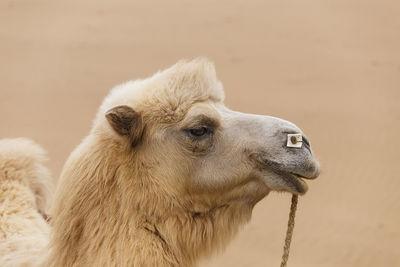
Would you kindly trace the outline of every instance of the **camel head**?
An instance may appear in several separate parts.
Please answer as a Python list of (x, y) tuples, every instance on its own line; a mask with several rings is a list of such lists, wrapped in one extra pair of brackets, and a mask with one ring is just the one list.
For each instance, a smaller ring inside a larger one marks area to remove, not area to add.
[[(310, 143), (301, 130), (293, 123), (274, 117), (241, 113), (228, 108), (223, 104), (224, 96), (222, 85), (217, 78), (213, 64), (204, 58), (191, 61), (182, 61), (168, 69), (158, 73), (149, 79), (129, 82), (115, 88), (105, 100), (100, 110), (97, 120), (103, 128), (101, 132), (105, 132), (119, 144), (125, 152), (132, 155), (130, 164), (135, 165), (138, 160), (146, 163), (148, 173), (151, 169), (151, 177), (178, 197), (187, 198), (190, 203), (202, 203), (206, 206), (221, 204), (231, 201), (240, 200), (256, 203), (272, 190), (301, 194), (306, 193), (308, 187), (304, 179), (315, 179), (319, 174), (319, 165), (313, 155)], [(300, 134), (303, 140), (300, 148), (287, 146), (288, 134)]]

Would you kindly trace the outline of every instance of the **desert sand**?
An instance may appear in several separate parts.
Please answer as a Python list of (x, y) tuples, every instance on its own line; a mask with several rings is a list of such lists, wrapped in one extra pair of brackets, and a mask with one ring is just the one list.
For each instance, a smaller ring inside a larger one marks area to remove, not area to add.
[[(173, 64), (179, 59), (206, 56), (213, 60), (226, 91), (226, 103), (230, 108), (246, 112), (277, 116), (294, 122), (305, 131), (322, 166), (321, 177), (309, 183), (309, 192), (300, 198), (289, 266), (306, 267), (400, 266), (400, 62), (400, 2), (392, 0), (373, 1), (369, 0), (239, 1), (105, 1), (1, 0), (0, 6), (0, 138), (25, 136), (34, 139), (48, 150), (50, 159), (48, 163), (56, 180), (68, 155), (88, 132), (97, 109), (103, 98), (114, 85), (133, 79), (146, 77)], [(252, 220), (224, 252), (202, 263), (203, 267), (279, 266), (291, 195), (272, 193), (255, 207)]]

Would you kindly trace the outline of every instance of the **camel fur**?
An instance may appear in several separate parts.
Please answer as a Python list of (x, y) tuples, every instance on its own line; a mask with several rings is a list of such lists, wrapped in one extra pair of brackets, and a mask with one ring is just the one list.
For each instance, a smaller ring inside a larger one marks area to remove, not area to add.
[(41, 215), (46, 213), (51, 201), (51, 187), (52, 183), (49, 171), (42, 165), (46, 158), (44, 150), (39, 146), (30, 140), (22, 138), (15, 139), (6, 139), (0, 140), (0, 266), (32, 266), (37, 260), (37, 256), (42, 254), (44, 249), (48, 245), (50, 228)]

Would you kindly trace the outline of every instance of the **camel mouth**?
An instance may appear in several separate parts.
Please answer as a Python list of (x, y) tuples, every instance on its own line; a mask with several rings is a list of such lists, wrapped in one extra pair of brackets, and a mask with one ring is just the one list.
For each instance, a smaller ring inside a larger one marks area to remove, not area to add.
[(303, 176), (295, 173), (282, 171), (283, 170), (273, 170), (273, 172), (277, 174), (284, 182), (286, 187), (282, 190), (279, 191), (287, 191), (291, 193), (301, 195), (305, 194), (308, 190), (308, 186), (304, 179), (311, 179), (313, 178), (305, 177)]
[(305, 194), (308, 190), (308, 184), (303, 180), (311, 180), (316, 178), (319, 174), (319, 165), (316, 161), (310, 162), (306, 161), (301, 164), (289, 164), (291, 165), (284, 164), (271, 160), (263, 153), (255, 153), (250, 156), (257, 165), (260, 171), (264, 172), (266, 171), (274, 174), (274, 180), (278, 182), (267, 182), (273, 190), (289, 192), (294, 194), (301, 195)]

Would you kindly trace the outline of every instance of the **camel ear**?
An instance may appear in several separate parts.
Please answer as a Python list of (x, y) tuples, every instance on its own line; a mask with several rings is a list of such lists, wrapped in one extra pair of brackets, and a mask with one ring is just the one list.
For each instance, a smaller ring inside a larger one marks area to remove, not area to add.
[(106, 112), (105, 116), (113, 130), (121, 136), (129, 138), (131, 142), (132, 146), (136, 145), (140, 140), (142, 136), (144, 127), (143, 128), (143, 123), (141, 115), (130, 107), (125, 105), (120, 105), (122, 106), (117, 106), (111, 109)]

